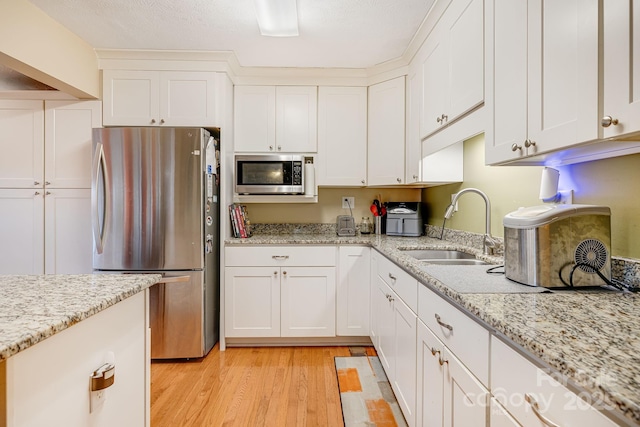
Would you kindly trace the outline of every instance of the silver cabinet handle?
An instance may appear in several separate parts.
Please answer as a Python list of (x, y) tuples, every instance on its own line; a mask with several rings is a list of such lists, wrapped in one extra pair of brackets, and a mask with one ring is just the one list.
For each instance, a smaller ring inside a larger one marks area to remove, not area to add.
[(283, 276), (286, 276), (288, 274), (286, 273), (288, 272), (284, 271), (282, 272)]
[(50, 195), (53, 194), (49, 191), (46, 191), (45, 194), (46, 195)]
[(150, 123), (153, 124), (157, 123), (156, 122), (156, 120), (155, 119), (151, 119)]
[(446, 360), (441, 357), (439, 357), (439, 362), (440, 366), (444, 365), (446, 363), (448, 364), (449, 363), (448, 360)]
[(35, 196), (40, 195), (40, 192), (36, 191), (34, 194)]
[(440, 316), (436, 313), (435, 316), (437, 323), (444, 328), (445, 328), (453, 332), (453, 327), (450, 325), (442, 321)]
[(615, 119), (610, 116), (604, 116), (601, 120), (601, 126), (606, 128), (612, 125), (618, 125), (619, 122), (618, 119)]
[(273, 151), (273, 147), (271, 144), (269, 147), (270, 152), (271, 151)]
[(276, 271), (274, 271), (273, 275), (274, 273), (274, 276), (277, 276), (278, 272)]
[(287, 255), (274, 255), (273, 254), (272, 259), (277, 260), (285, 260), (289, 258), (289, 256)]
[(397, 178), (397, 182), (400, 183), (402, 182), (402, 179), (401, 178)]
[(40, 182), (36, 181), (34, 181), (34, 185), (38, 186), (39, 184), (40, 186)]
[(417, 180), (418, 179), (418, 175), (414, 175), (412, 176), (414, 180)]
[(525, 402), (529, 403), (534, 413), (541, 422), (545, 425), (549, 427), (559, 427), (561, 426), (550, 420), (541, 413), (538, 403), (532, 395), (528, 393), (525, 393)]
[(430, 347), (430, 350), (433, 356), (435, 356), (435, 355), (440, 353), (440, 351), (432, 347), (431, 349)]
[(51, 183), (49, 181), (45, 181), (45, 185), (50, 185)]
[(394, 281), (395, 281), (398, 279), (390, 273), (388, 273), (389, 278), (393, 280)]
[(281, 151), (281, 146), (278, 146), (277, 149), (279, 151)]
[(106, 363), (92, 373), (91, 377), (91, 391), (97, 391), (105, 389), (113, 385), (115, 378), (115, 365), (108, 363)]
[(364, 186), (365, 183), (365, 180), (363, 180), (365, 179), (361, 180), (361, 182)]
[(164, 124), (165, 122), (164, 118), (163, 120), (162, 118), (160, 121), (160, 124)]
[(511, 151), (516, 152), (514, 151), (522, 150), (522, 146), (517, 145), (517, 143), (513, 143), (511, 147)]
[(525, 139), (524, 146), (527, 148), (531, 147), (536, 145), (536, 142), (529, 139), (527, 139), (526, 141)]

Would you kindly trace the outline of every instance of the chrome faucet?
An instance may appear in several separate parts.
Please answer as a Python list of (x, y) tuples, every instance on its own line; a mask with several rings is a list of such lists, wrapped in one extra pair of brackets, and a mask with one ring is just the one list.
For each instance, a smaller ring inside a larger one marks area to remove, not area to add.
[(483, 242), (483, 253), (486, 255), (493, 255), (494, 251), (498, 243), (491, 235), (491, 208), (489, 199), (485, 193), (478, 189), (474, 188), (467, 188), (460, 191), (454, 195), (451, 203), (447, 208), (444, 215), (444, 219), (450, 219), (453, 215), (455, 206), (460, 196), (468, 192), (472, 192), (478, 194), (484, 199), (486, 208), (486, 217), (485, 232)]

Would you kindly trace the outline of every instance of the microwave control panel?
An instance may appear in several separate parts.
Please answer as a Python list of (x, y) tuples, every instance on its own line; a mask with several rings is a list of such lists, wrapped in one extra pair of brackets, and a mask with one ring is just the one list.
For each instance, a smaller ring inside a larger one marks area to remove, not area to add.
[(302, 162), (298, 161), (293, 161), (292, 180), (292, 185), (302, 185)]

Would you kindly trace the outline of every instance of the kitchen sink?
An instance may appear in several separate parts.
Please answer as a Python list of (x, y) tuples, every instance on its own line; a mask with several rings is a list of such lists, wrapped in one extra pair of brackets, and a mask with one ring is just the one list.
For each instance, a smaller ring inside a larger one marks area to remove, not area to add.
[(486, 262), (476, 259), (474, 255), (465, 252), (454, 250), (425, 249), (423, 250), (402, 250), (403, 253), (423, 262), (431, 264), (448, 265), (489, 265)]

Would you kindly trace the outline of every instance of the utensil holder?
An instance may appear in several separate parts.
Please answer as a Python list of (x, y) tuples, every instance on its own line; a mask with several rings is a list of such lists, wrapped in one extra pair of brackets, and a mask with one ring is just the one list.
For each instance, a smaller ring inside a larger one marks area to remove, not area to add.
[(382, 217), (380, 216), (376, 216), (375, 219), (375, 234), (377, 235), (381, 235), (382, 233)]

